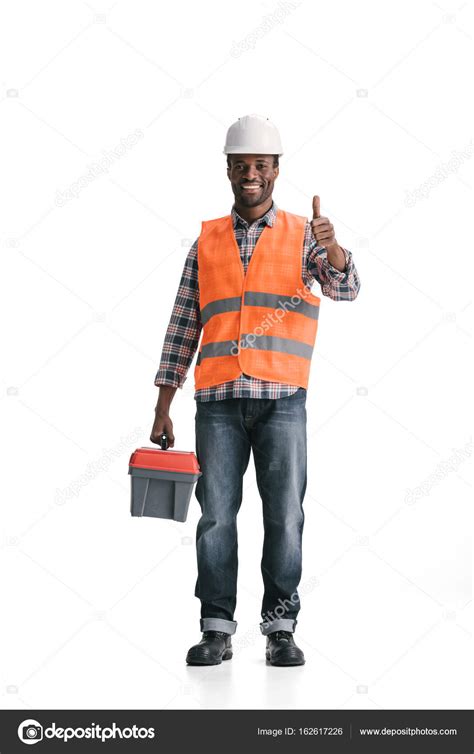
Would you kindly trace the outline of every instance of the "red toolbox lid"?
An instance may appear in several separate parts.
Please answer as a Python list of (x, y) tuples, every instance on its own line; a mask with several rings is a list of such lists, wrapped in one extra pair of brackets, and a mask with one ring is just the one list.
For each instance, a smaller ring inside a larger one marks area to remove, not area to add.
[(194, 452), (181, 451), (169, 449), (163, 450), (157, 448), (141, 447), (133, 452), (129, 462), (129, 466), (141, 468), (193, 474), (200, 473), (200, 468)]

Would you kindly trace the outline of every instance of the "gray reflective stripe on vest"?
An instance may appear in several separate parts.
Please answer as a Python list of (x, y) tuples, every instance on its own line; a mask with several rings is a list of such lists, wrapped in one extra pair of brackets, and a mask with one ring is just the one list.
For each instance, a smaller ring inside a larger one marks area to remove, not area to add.
[(207, 304), (201, 311), (201, 321), (203, 325), (214, 315), (217, 314), (232, 311), (236, 311), (240, 310), (241, 304), (241, 296), (232, 297), (216, 300)]
[[(317, 320), (319, 315), (319, 306), (310, 304), (298, 295), (290, 296), (270, 293), (250, 291), (246, 291), (244, 295), (244, 304), (251, 306), (260, 306), (273, 309), (282, 308), (286, 311), (292, 311)], [(241, 304), (241, 296), (235, 296), (216, 300), (207, 304), (201, 311), (201, 321), (203, 325), (207, 323), (211, 317), (217, 314), (233, 311), (239, 311)], [(292, 298), (296, 298), (296, 302), (292, 301)]]
[(313, 350), (313, 346), (307, 344), (293, 339), (288, 339), (275, 336), (262, 335), (258, 336), (251, 333), (241, 335), (241, 347), (246, 348), (262, 350), (277, 351), (299, 356), (307, 359), (311, 359)]
[(197, 365), (201, 363), (202, 359), (211, 357), (224, 356), (237, 356), (237, 341), (227, 341), (213, 342), (203, 346), (201, 352), (198, 354)]
[[(244, 305), (259, 306), (276, 309), (284, 308), (285, 312), (292, 311), (314, 319), (318, 319), (319, 311), (319, 306), (310, 304), (303, 300), (300, 296), (296, 294), (292, 296), (261, 292), (246, 291), (244, 295)], [(296, 298), (295, 304), (291, 299)]]
[[(240, 341), (241, 349), (247, 348), (260, 350), (277, 351), (299, 356), (310, 360), (312, 356), (313, 347), (303, 342), (292, 339), (288, 339), (275, 336), (247, 334), (242, 336)], [(222, 341), (220, 342), (215, 342), (204, 345), (198, 355), (197, 362), (198, 366), (204, 358), (220, 356), (237, 356), (236, 341)]]

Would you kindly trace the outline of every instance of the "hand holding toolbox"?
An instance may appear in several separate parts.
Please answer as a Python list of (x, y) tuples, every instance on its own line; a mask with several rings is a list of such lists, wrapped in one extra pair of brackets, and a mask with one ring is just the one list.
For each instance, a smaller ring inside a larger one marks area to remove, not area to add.
[(173, 520), (181, 522), (186, 521), (193, 486), (202, 473), (194, 452), (168, 450), (168, 439), (166, 433), (161, 433), (160, 442), (161, 449), (146, 447), (139, 448), (132, 453), (129, 463), (129, 473), (131, 477), (131, 506), (130, 511), (132, 516), (146, 516)]

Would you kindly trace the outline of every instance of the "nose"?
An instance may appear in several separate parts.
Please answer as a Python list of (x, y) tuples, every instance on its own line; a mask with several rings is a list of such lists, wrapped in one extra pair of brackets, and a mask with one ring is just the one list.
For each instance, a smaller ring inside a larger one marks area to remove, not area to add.
[(246, 180), (250, 182), (259, 182), (260, 178), (257, 170), (254, 166), (250, 165), (246, 165), (244, 171), (244, 175)]

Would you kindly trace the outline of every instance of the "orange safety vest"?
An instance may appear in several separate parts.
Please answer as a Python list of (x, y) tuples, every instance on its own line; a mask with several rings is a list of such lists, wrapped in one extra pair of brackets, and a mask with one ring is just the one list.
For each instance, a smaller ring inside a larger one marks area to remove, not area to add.
[(302, 257), (306, 218), (278, 209), (274, 225), (264, 227), (254, 249), (245, 275), (234, 233), (231, 215), (203, 222), (198, 242), (198, 275), (200, 312), (203, 332), (194, 373), (195, 389), (201, 389), (236, 379), (243, 373), (263, 380), (295, 385), (307, 388), (312, 354), (317, 332), (320, 298), (312, 294), (302, 279)]

